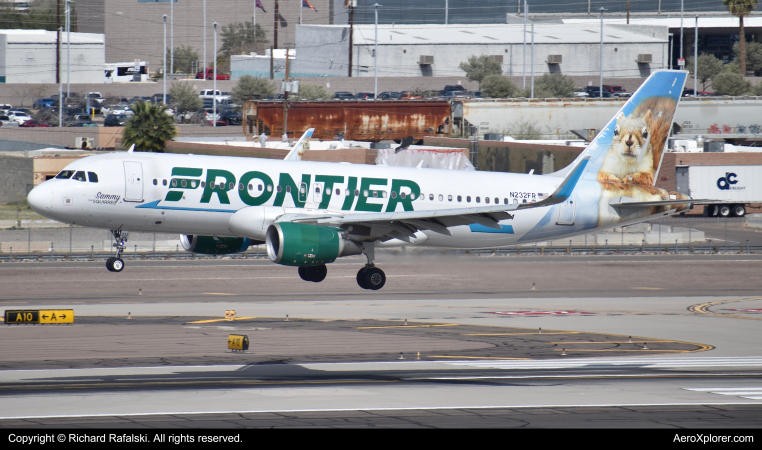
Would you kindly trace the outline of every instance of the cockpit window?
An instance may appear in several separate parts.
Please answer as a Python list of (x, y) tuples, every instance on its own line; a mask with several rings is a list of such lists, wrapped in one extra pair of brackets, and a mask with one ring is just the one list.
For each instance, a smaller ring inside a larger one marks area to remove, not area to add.
[(88, 172), (88, 177), (90, 182), (95, 183), (99, 182), (98, 181), (98, 177), (96, 173), (92, 172)]
[(75, 180), (85, 182), (87, 181), (84, 171), (78, 171), (74, 174), (73, 179)]
[(55, 178), (60, 179), (67, 179), (71, 178), (74, 173), (74, 171), (70, 170), (64, 170), (60, 172)]

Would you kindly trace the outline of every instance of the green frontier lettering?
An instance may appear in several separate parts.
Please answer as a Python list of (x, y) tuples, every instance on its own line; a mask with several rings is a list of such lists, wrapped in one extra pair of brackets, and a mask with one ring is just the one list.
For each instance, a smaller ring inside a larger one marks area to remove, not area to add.
[(310, 184), (311, 178), (311, 174), (303, 174), (301, 186), (297, 187), (292, 177), (287, 173), (280, 173), (279, 186), (281, 187), (281, 191), (277, 193), (276, 197), (273, 205), (279, 207), (283, 205), (287, 192), (291, 195), (295, 207), (299, 208), (303, 208), (306, 202), (307, 196), (307, 190)]
[[(396, 193), (398, 195), (390, 195), (390, 199), (387, 206), (386, 212), (394, 212), (398, 204), (402, 205), (405, 211), (413, 211), (414, 209), (412, 202), (415, 199), (420, 195), (420, 188), (418, 184), (410, 180), (401, 180), (393, 179), (392, 182), (391, 191)], [(411, 193), (405, 194), (405, 198), (402, 198), (402, 187), (408, 187)]]
[(360, 193), (357, 203), (355, 207), (355, 211), (377, 212), (381, 212), (383, 208), (383, 204), (368, 203), (368, 198), (378, 198), (382, 200), (384, 199), (379, 195), (374, 196), (374, 191), (369, 188), (372, 186), (385, 186), (389, 183), (387, 179), (375, 178), (363, 178), (361, 182)]
[(349, 194), (346, 196), (342, 206), (342, 211), (347, 211), (351, 210), (353, 204), (356, 197), (354, 192), (357, 188), (357, 177), (349, 177), (348, 181), (347, 190)]
[[(267, 202), (272, 197), (272, 180), (266, 173), (255, 171), (245, 173), (241, 178), (239, 182), (243, 185), (243, 189), (239, 189), (239, 197), (247, 206), (260, 206)], [(256, 179), (261, 180), (263, 184), (262, 190), (260, 195), (255, 197), (250, 194), (248, 188), (249, 183)]]
[(316, 183), (325, 182), (324, 186), (322, 199), (317, 209), (327, 209), (329, 205), (333, 192), (333, 189), (335, 182), (340, 184), (344, 182), (344, 177), (342, 176), (316, 175), (315, 180)]
[[(196, 189), (200, 184), (199, 179), (177, 178), (174, 177), (202, 177), (203, 169), (198, 168), (174, 167), (172, 170), (172, 178), (170, 184), (171, 189)], [(181, 200), (184, 195), (182, 191), (169, 190), (165, 198), (165, 201), (171, 201), (175, 202)]]
[[(207, 169), (206, 185), (201, 199), (201, 203), (209, 203), (213, 194), (217, 194), (218, 198), (220, 204), (231, 204), (227, 192), (231, 189), (231, 185), (235, 187), (235, 176), (229, 171), (217, 169)], [(224, 184), (220, 185), (215, 184), (217, 177), (223, 177), (225, 180)]]

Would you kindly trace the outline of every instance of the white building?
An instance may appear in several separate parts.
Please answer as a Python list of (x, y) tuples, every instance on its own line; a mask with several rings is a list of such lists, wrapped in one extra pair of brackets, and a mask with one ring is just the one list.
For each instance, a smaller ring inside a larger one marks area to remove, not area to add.
[[(525, 35), (523, 25), (509, 24), (501, 25), (484, 24), (480, 25), (378, 25), (378, 75), (382, 77), (401, 76), (457, 76), (465, 74), (458, 66), (472, 55), (489, 55), (502, 64), (503, 74), (510, 76), (522, 75), (525, 65), (527, 76), (531, 72), (532, 36), (529, 26)], [(600, 49), (601, 29), (599, 24), (534, 23), (534, 75), (559, 72), (569, 75), (598, 76), (600, 69)], [(668, 28), (664, 26), (630, 25), (605, 25), (603, 29), (603, 77), (646, 77), (652, 71), (666, 66), (668, 55)], [(299, 55), (290, 73), (295, 77), (347, 76), (349, 57), (349, 25), (304, 25), (297, 27), (296, 46)], [(353, 35), (352, 76), (374, 77), (375, 30), (373, 25), (355, 25)]]
[[(269, 78), (271, 66), (271, 49), (266, 49), (264, 54), (253, 53), (249, 55), (231, 55), (231, 79), (237, 79), (244, 75), (249, 75), (264, 78)], [(286, 49), (274, 49), (272, 52), (272, 61), (273, 77), (277, 79), (281, 79), (285, 78), (286, 64)], [(294, 63), (296, 52), (293, 48), (288, 50), (290, 66)], [(293, 65), (288, 69), (293, 75)]]
[[(41, 30), (0, 30), (0, 83), (55, 83), (57, 64), (57, 32)], [(60, 81), (67, 83), (67, 61), (70, 61), (70, 69), (71, 83), (104, 83), (105, 39), (104, 34), (71, 33), (71, 48), (67, 49), (67, 33), (61, 33), (60, 54)], [(67, 50), (71, 58), (67, 60)]]

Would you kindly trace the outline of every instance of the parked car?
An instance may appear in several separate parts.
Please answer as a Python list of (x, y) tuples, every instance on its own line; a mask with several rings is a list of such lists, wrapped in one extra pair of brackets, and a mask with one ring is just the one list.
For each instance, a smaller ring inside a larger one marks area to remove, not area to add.
[(102, 116), (106, 117), (110, 114), (125, 114), (129, 116), (134, 114), (129, 105), (125, 104), (117, 104), (115, 105), (102, 107), (101, 112)]
[(371, 92), (360, 92), (355, 95), (355, 99), (360, 100), (373, 100), (375, 94)]
[(242, 117), (241, 112), (235, 109), (229, 108), (222, 111), (220, 115), (220, 119), (225, 122), (229, 125), (242, 125)]
[(354, 99), (354, 95), (350, 92), (340, 91), (342, 92), (335, 92), (333, 98), (339, 100), (352, 100)]
[(21, 127), (26, 127), (24, 128), (33, 127), (50, 127), (51, 125), (45, 123), (41, 123), (35, 120), (30, 120), (18, 125)]
[(13, 119), (6, 115), (0, 115), (0, 124), (3, 128), (8, 127), (18, 127), (19, 123), (14, 120)]
[(220, 90), (208, 89), (204, 89), (199, 92), (199, 97), (203, 99), (215, 99), (217, 100), (230, 99), (230, 95), (224, 95)]
[(632, 95), (631, 93), (626, 92), (622, 86), (612, 85), (603, 85), (603, 88), (607, 91), (611, 93), (614, 97), (628, 97)]
[(446, 92), (455, 91), (466, 91), (465, 87), (464, 87), (460, 85), (446, 85), (444, 89), (443, 89), (446, 94)]
[(43, 98), (35, 100), (33, 104), (33, 109), (39, 110), (47, 107), (51, 107), (58, 104), (58, 99), (49, 97), (50, 98)]
[(423, 97), (407, 91), (403, 91), (399, 99), (402, 100), (423, 99)]
[(136, 96), (129, 99), (128, 103), (131, 104), (136, 102), (141, 101), (152, 103), (152, 97), (148, 96)]
[[(156, 104), (162, 104), (163, 100), (163, 93), (158, 93), (160, 94), (154, 94), (151, 98), (153, 103)], [(171, 95), (167, 94), (166, 97), (166, 103), (168, 104), (172, 103), (172, 99)]]
[(104, 127), (124, 126), (130, 117), (125, 114), (109, 114), (104, 121)]
[(600, 86), (587, 86), (586, 85), (585, 90), (589, 95), (589, 97), (596, 98), (602, 97), (605, 98), (610, 98), (614, 96), (609, 92), (604, 89), (604, 90), (601, 96), (600, 93)]
[(12, 110), (14, 111), (9, 111), (8, 116), (13, 120), (14, 120), (20, 124), (21, 124), (32, 119), (33, 118), (26, 113), (22, 111), (16, 110)]
[[(206, 68), (206, 74), (202, 71), (197, 72), (196, 79), (200, 79), (213, 80), (214, 78), (214, 68)], [(217, 75), (217, 80), (230, 80), (230, 75), (221, 73), (218, 68)]]
[(396, 100), (400, 98), (401, 94), (400, 92), (382, 92), (378, 97), (379, 100)]

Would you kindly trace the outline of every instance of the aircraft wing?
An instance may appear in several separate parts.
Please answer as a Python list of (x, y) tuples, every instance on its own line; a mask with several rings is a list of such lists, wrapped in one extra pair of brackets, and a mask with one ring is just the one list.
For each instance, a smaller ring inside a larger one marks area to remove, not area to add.
[(585, 157), (571, 173), (566, 177), (553, 194), (541, 201), (533, 203), (516, 203), (512, 204), (431, 210), (368, 213), (346, 212), (329, 212), (319, 215), (287, 214), (279, 217), (276, 222), (295, 222), (329, 226), (353, 226), (368, 227), (366, 231), (369, 239), (387, 239), (396, 238), (409, 242), (418, 230), (428, 230), (450, 236), (449, 227), (463, 225), (477, 224), (494, 229), (501, 229), (500, 220), (512, 218), (512, 211), (543, 207), (564, 202), (571, 194), (590, 159)]

